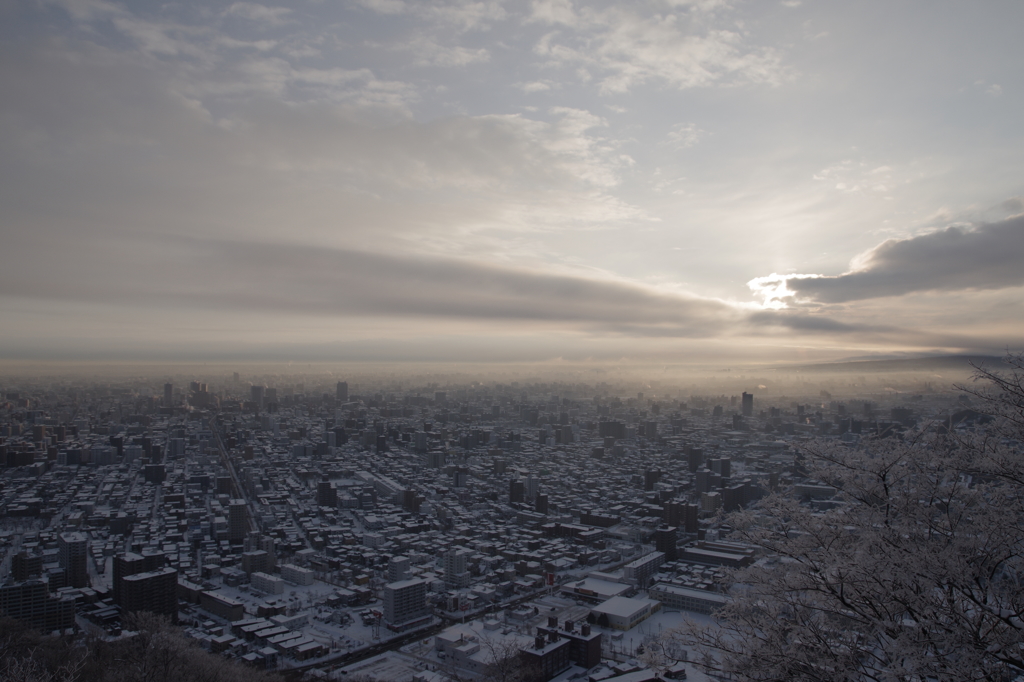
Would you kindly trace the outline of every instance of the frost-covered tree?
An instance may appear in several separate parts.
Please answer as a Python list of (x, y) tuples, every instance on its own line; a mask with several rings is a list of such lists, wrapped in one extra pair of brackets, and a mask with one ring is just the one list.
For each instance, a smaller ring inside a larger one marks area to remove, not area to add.
[(819, 512), (782, 491), (731, 517), (736, 537), (762, 548), (765, 558), (737, 575), (730, 604), (717, 613), (715, 626), (691, 625), (668, 634), (668, 639), (696, 650), (690, 662), (737, 680), (840, 681), (1015, 680), (1024, 673), (1024, 355), (1008, 355), (1009, 372), (978, 371), (975, 387), (964, 389), (981, 402), (986, 424), (952, 429), (950, 423), (933, 424), (900, 438), (873, 438), (854, 447), (822, 443), (802, 450), (810, 475), (837, 489), (834, 506)]

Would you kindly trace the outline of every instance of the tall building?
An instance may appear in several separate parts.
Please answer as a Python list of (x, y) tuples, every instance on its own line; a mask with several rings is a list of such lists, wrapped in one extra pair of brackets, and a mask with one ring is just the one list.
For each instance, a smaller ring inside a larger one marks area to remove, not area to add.
[(697, 493), (711, 492), (711, 479), (712, 471), (708, 469), (699, 469), (695, 475), (695, 489)]
[(644, 471), (644, 491), (653, 491), (657, 482), (661, 480), (662, 472), (659, 470), (655, 470), (649, 469)]
[(337, 401), (342, 402), (347, 402), (349, 394), (348, 391), (348, 386), (347, 382), (343, 381), (338, 381), (336, 388), (336, 397)]
[(689, 471), (694, 473), (700, 469), (704, 462), (704, 453), (702, 448), (688, 447), (686, 452)]
[(267, 554), (268, 558), (268, 565), (271, 572), (275, 570), (277, 566), (276, 562), (277, 558), (276, 553), (276, 538), (269, 536), (260, 537), (259, 548)]
[(208, 391), (208, 387), (206, 383), (195, 381), (189, 382), (189, 394), (188, 396), (189, 404), (198, 407), (206, 407), (210, 405), (212, 396)]
[(243, 552), (241, 556), (241, 568), (246, 574), (250, 576), (254, 573), (267, 573), (271, 570), (270, 563), (270, 558), (267, 552), (260, 550), (249, 551)]
[(0, 587), (0, 615), (17, 619), (27, 626), (47, 633), (57, 630), (64, 630), (75, 627), (75, 600), (70, 597), (50, 597), (46, 582), (37, 579), (22, 582), (12, 583)]
[(451, 587), (461, 588), (469, 585), (470, 579), (470, 575), (468, 571), (468, 559), (472, 552), (464, 548), (455, 547), (450, 549), (443, 555), (444, 569), (444, 579), (446, 584)]
[(121, 607), (123, 613), (146, 612), (170, 616), (173, 622), (177, 622), (178, 606), (176, 593), (178, 570), (169, 566), (156, 570), (138, 573), (124, 577), (121, 582)]
[(336, 508), (338, 505), (338, 494), (335, 485), (331, 483), (327, 475), (324, 475), (323, 480), (319, 481), (317, 487), (317, 505), (323, 507)]
[(520, 503), (524, 502), (525, 494), (525, 487), (523, 481), (516, 479), (510, 479), (509, 484), (509, 500), (510, 504), (515, 503)]
[(702, 512), (713, 514), (722, 506), (722, 497), (720, 492), (702, 492), (701, 495), (700, 507)]
[(731, 458), (727, 457), (721, 457), (721, 458), (710, 459), (711, 470), (724, 478), (729, 478), (731, 475)]
[(539, 492), (540, 484), (540, 479), (535, 477), (530, 473), (525, 482), (525, 487), (524, 489), (526, 500), (533, 502)]
[(664, 520), (667, 526), (678, 526), (683, 525), (685, 516), (685, 503), (679, 500), (669, 500), (664, 506)]
[[(446, 461), (446, 456), (444, 450), (435, 450), (427, 452), (427, 466), (431, 468), (444, 468)], [(418, 432), (417, 437), (422, 434), (424, 443), (426, 442), (426, 433), (420, 434)]]
[(65, 571), (67, 585), (78, 588), (89, 586), (89, 579), (87, 569), (87, 538), (83, 533), (73, 532), (69, 532), (58, 535), (58, 556), (60, 565)]
[(626, 580), (635, 584), (641, 588), (646, 588), (652, 578), (659, 568), (666, 560), (665, 556), (662, 552), (656, 551), (626, 564), (623, 568), (623, 576)]
[(124, 579), (130, 576), (158, 570), (164, 567), (166, 559), (164, 553), (149, 553), (141, 555), (135, 553), (128, 552), (114, 557), (113, 566), (113, 573), (112, 596), (115, 602), (123, 606), (123, 593)]
[(411, 561), (409, 557), (403, 556), (395, 556), (389, 561), (388, 568), (388, 579), (391, 583), (407, 580), (410, 574)]
[(262, 409), (264, 401), (264, 395), (265, 387), (261, 385), (254, 385), (250, 387), (251, 401), (256, 404), (257, 409)]
[(413, 579), (386, 584), (384, 588), (384, 618), (390, 629), (398, 631), (411, 628), (427, 621), (432, 617), (426, 601), (427, 589), (427, 582), (421, 579)]
[(743, 392), (742, 395), (742, 415), (745, 417), (753, 417), (753, 395)]
[(684, 528), (685, 532), (691, 534), (695, 534), (699, 532), (699, 520), (700, 506), (695, 503), (686, 504)]
[(245, 500), (239, 499), (234, 499), (229, 503), (228, 532), (228, 540), (232, 542), (239, 541), (244, 541), (249, 529), (247, 521), (247, 508)]
[(43, 567), (42, 569), (43, 559), (42, 555), (22, 550), (12, 557), (11, 577), (13, 581), (19, 582), (27, 580), (34, 577), (38, 578), (42, 575)]
[(678, 560), (677, 541), (677, 535), (676, 528), (671, 526), (659, 526), (654, 533), (654, 543), (657, 551), (665, 554), (665, 561), (669, 562)]
[(165, 383), (164, 387), (163, 406), (166, 407), (173, 407), (173, 384), (169, 383)]

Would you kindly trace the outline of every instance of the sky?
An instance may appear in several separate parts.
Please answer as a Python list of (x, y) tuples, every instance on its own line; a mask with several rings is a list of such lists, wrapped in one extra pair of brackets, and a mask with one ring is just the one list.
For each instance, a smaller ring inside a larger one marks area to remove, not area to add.
[(943, 353), (999, 353), (1024, 347), (1024, 42), (1024, 2), (636, 0), (629, 2), (405, 0), (150, 3), (107, 0), (8, 0), (0, 4), (0, 360), (152, 360), (779, 363)]

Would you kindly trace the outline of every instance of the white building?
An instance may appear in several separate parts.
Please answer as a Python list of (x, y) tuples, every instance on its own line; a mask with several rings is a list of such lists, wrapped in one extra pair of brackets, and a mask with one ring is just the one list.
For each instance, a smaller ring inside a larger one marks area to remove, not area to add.
[(665, 563), (665, 553), (656, 551), (648, 554), (627, 564), (623, 568), (623, 579), (642, 588), (645, 587), (661, 565)]
[(446, 584), (451, 587), (459, 588), (463, 588), (468, 586), (470, 582), (470, 575), (468, 571), (468, 558), (473, 554), (470, 550), (463, 548), (453, 548), (444, 553), (444, 579)]
[(281, 578), (287, 582), (302, 586), (312, 585), (314, 581), (314, 571), (291, 564), (286, 564), (281, 567)]
[(267, 594), (283, 594), (284, 590), (284, 581), (282, 578), (261, 572), (254, 572), (250, 578), (252, 586), (256, 589)]
[(427, 582), (421, 579), (413, 579), (386, 584), (384, 588), (384, 618), (390, 629), (398, 631), (413, 627), (429, 620), (432, 615), (426, 602)]
[(602, 625), (602, 617), (606, 618), (608, 626), (620, 630), (629, 630), (647, 618), (660, 609), (661, 603), (656, 600), (620, 597), (614, 597), (592, 609), (593, 613), (598, 617), (598, 623)]
[(669, 607), (704, 614), (709, 614), (728, 603), (728, 596), (700, 589), (696, 589), (664, 582), (660, 582), (652, 586), (648, 591), (649, 597), (657, 600)]

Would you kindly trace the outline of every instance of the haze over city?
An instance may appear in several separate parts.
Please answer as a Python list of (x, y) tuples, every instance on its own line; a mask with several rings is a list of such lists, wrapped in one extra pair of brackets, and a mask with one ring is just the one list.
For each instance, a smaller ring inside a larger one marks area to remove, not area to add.
[(998, 356), (1021, 339), (1024, 244), (1020, 4), (752, 2), (666, 0), (634, 3), (508, 2), (187, 2), (160, 4), (98, 0), (15, 1), (0, 7), (0, 359), (9, 362), (510, 362), (760, 364), (970, 353)]

